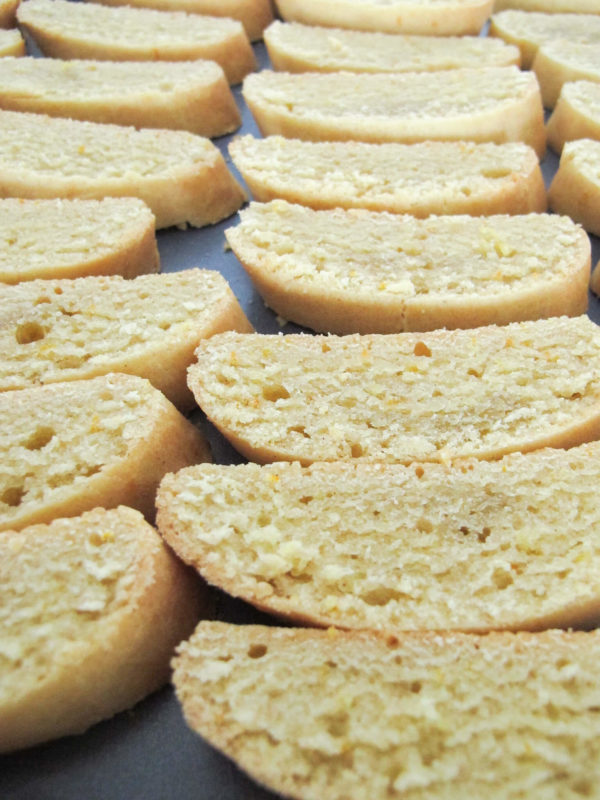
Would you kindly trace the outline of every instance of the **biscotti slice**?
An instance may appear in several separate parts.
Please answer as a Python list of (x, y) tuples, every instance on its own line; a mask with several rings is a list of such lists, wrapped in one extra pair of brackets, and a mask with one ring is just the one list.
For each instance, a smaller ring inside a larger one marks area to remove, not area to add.
[(288, 137), (314, 141), (329, 140), (392, 141), (408, 143), (426, 140), (456, 140), (504, 142), (522, 141), (531, 146), (541, 157), (546, 149), (541, 98), (535, 75), (510, 67), (446, 70), (432, 73), (356, 74), (341, 72), (325, 74), (311, 73), (297, 74), (281, 73), (264, 70), (245, 78), (243, 91), (244, 97), (263, 135), (280, 134)]
[(561, 152), (565, 142), (580, 139), (593, 139), (600, 140), (600, 84), (588, 81), (575, 81), (563, 84), (557, 103), (547, 125), (547, 137), (549, 145), (557, 152)]
[(600, 13), (600, 7), (597, 0), (495, 0), (494, 5), (494, 10), (499, 11), (506, 9), (519, 9), (528, 12), (559, 13), (582, 14), (596, 14)]
[(408, 36), (328, 28), (275, 21), (264, 33), (265, 44), (274, 69), (289, 72), (304, 72), (308, 71), (331, 72), (343, 70), (354, 72), (388, 72), (433, 71), (465, 67), (504, 66), (521, 63), (518, 48), (488, 37), (442, 37)]
[(241, 123), (240, 114), (221, 67), (211, 61), (175, 62), (115, 62), (32, 58), (4, 58), (0, 60), (0, 108), (15, 111), (27, 111), (77, 119), (147, 128), (179, 129), (210, 137), (223, 135), (237, 129)]
[(73, 3), (68, 0), (27, 0), (18, 9), (18, 23), (35, 41), (45, 55), (57, 58), (71, 59), (75, 58), (117, 61), (185, 61), (201, 59), (213, 60), (222, 67), (230, 83), (238, 83), (256, 67), (255, 56), (241, 23), (231, 19), (149, 9), (124, 7), (114, 8), (93, 3)]
[(600, 44), (584, 44), (560, 40), (541, 45), (534, 60), (532, 68), (538, 78), (544, 106), (551, 108), (555, 106), (564, 83), (575, 81), (584, 80), (600, 83)]
[(600, 438), (600, 328), (587, 317), (563, 317), (467, 330), (345, 336), (271, 335), (223, 333), (201, 343), (197, 350), (198, 364), (190, 366), (188, 381), (198, 403), (208, 417), (242, 454), (254, 461), (297, 460), (306, 465), (316, 461), (357, 460), (375, 462), (449, 461), (463, 457), (496, 458), (512, 451), (527, 451), (546, 446), (565, 447)]
[(265, 201), (280, 198), (317, 209), (336, 208), (366, 208), (371, 210), (413, 214), (418, 217), (440, 214), (466, 213), (476, 215), (500, 213), (521, 214), (546, 211), (546, 189), (537, 156), (531, 148), (521, 143), (424, 142), (407, 145), (397, 143), (331, 142), (308, 142), (276, 136), (261, 139), (247, 135), (234, 139), (229, 146), (229, 152), (255, 199)]
[(155, 531), (138, 512), (122, 506), (111, 510), (97, 509), (71, 519), (58, 519), (47, 525), (34, 525), (19, 532), (7, 531), (0, 533), (0, 752), (11, 751), (70, 734), (80, 733), (95, 723), (129, 707), (168, 681), (169, 663), (176, 645), (191, 634), (200, 616), (203, 600), (200, 586), (170, 552)]
[(278, 11), (284, 20), (314, 25), (393, 33), (435, 35), (445, 36), (450, 35), (478, 34), (492, 11), (493, 0), (444, 0), (440, 3), (433, 0), (389, 0), (385, 2), (378, 0), (335, 0), (331, 3), (320, 0), (275, 0)]
[(0, 28), (11, 28), (15, 25), (16, 19), (16, 11), (19, 4), (20, 0), (0, 0)]
[(548, 197), (551, 208), (557, 213), (566, 214), (579, 223), (590, 233), (600, 236), (600, 141), (581, 139), (564, 144), (558, 170), (550, 186)]
[(117, 6), (127, 6), (151, 8), (164, 11), (182, 11), (188, 13), (194, 13), (212, 16), (227, 17), (238, 20), (243, 25), (247, 35), (251, 41), (261, 40), (264, 30), (273, 19), (273, 11), (271, 0), (94, 0), (106, 5)]
[(63, 516), (74, 516), (96, 507), (112, 508), (122, 504), (137, 508), (151, 521), (154, 517), (154, 499), (157, 486), (165, 473), (211, 459), (207, 442), (194, 425), (182, 416), (168, 400), (147, 381), (134, 376), (114, 374), (89, 380), (67, 382), (0, 394), (0, 530), (17, 529)]
[(598, 632), (495, 633), (485, 637), (454, 633), (377, 634), (370, 632), (347, 632), (202, 622), (189, 641), (181, 645), (174, 666), (174, 683), (188, 724), (258, 781), (285, 797), (307, 800), (388, 800), (394, 796), (405, 800), (549, 798), (596, 797), (600, 775), (600, 690), (597, 679), (600, 639)]
[(227, 168), (220, 150), (208, 139), (183, 131), (144, 129), (58, 118), (23, 112), (0, 111), (0, 196), (32, 198), (93, 198), (135, 196), (144, 201), (156, 216), (156, 228), (187, 224), (201, 226), (214, 223), (231, 215), (241, 206), (245, 198), (244, 192)]
[(452, 465), (317, 464), (304, 468), (295, 463), (194, 466), (164, 477), (157, 495), (157, 524), (162, 535), (184, 561), (196, 568), (209, 583), (268, 612), (309, 624), (350, 628), (400, 630), (463, 630), (482, 633), (493, 629), (536, 630), (545, 628), (595, 626), (600, 619), (600, 503), (597, 490), (600, 468), (600, 442), (594, 442), (570, 450), (546, 449), (526, 454), (514, 453), (498, 461), (465, 461)]
[(15, 56), (23, 56), (26, 50), (24, 40), (19, 31), (15, 29), (13, 30), (5, 30), (0, 28), (0, 57)]
[(556, 14), (517, 10), (506, 10), (492, 15), (489, 34), (502, 38), (506, 43), (516, 45), (520, 49), (522, 67), (528, 69), (532, 66), (536, 53), (540, 46), (558, 39), (562, 39), (583, 44), (593, 44), (600, 45), (600, 16), (589, 14), (576, 14), (570, 13)]
[(65, 199), (29, 200), (18, 198), (5, 198), (0, 200), (0, 282), (10, 284), (44, 278), (74, 278), (89, 275), (121, 275), (126, 278), (159, 271), (160, 261), (155, 234), (155, 220), (151, 211), (142, 201), (135, 198), (106, 198), (102, 200)]
[(465, 328), (562, 315), (578, 316), (587, 310), (591, 254), (587, 234), (567, 217), (544, 215), (474, 217), (468, 216), (430, 217), (424, 220), (389, 213), (338, 209), (319, 211), (277, 200), (267, 204), (254, 203), (240, 213), (241, 224), (226, 231), (227, 241), (265, 301), (281, 317), (317, 331), (339, 334), (421, 331), (443, 328)]
[(14, 286), (0, 287), (0, 392), (62, 381), (86, 379), (111, 372), (134, 374), (147, 379), (181, 410), (190, 410), (195, 404), (186, 382), (186, 370), (194, 358), (194, 351), (201, 339), (229, 329), (245, 332), (253, 330), (225, 279), (216, 271), (191, 269), (183, 271), (138, 277), (133, 280), (125, 280), (119, 276), (81, 278), (73, 280), (34, 280)]

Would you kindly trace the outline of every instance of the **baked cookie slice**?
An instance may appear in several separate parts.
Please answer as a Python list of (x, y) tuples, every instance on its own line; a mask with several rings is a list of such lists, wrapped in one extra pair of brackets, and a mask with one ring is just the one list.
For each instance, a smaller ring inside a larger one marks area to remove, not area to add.
[(34, 280), (14, 286), (0, 287), (0, 392), (65, 381), (86, 379), (113, 372), (133, 374), (147, 379), (181, 410), (190, 410), (195, 404), (186, 382), (186, 370), (194, 358), (194, 351), (202, 338), (231, 329), (246, 332), (253, 330), (225, 279), (216, 271), (192, 269), (183, 271), (140, 277), (127, 281), (119, 276), (81, 278), (73, 280)]
[(156, 489), (164, 473), (210, 459), (209, 447), (204, 437), (195, 426), (179, 413), (169, 401), (147, 381), (133, 376), (114, 374), (93, 379), (56, 384), (0, 394), (0, 530), (16, 529), (66, 516), (76, 516), (95, 507), (111, 508), (126, 504), (139, 510), (151, 521), (155, 513), (154, 502)]
[(228, 169), (219, 150), (209, 139), (183, 131), (144, 129), (66, 119), (25, 112), (0, 111), (0, 196), (31, 198), (95, 198), (133, 196), (143, 200), (155, 215), (157, 228), (187, 224), (198, 226), (212, 224), (233, 214), (244, 202), (245, 194)]
[(318, 209), (355, 208), (411, 214), (419, 218), (435, 214), (522, 214), (545, 211), (547, 206), (544, 182), (537, 155), (529, 146), (519, 142), (504, 143), (442, 142), (426, 141), (407, 145), (399, 143), (333, 142), (311, 142), (277, 136), (261, 138), (246, 135), (234, 139), (229, 146), (229, 153), (255, 199), (265, 202), (277, 198)]
[(265, 32), (264, 39), (273, 68), (280, 71), (295, 72), (315, 71), (320, 72), (348, 71), (355, 72), (395, 72), (434, 71), (448, 69), (517, 65), (521, 62), (518, 48), (489, 37), (460, 37), (412, 36), (332, 28), (274, 21)]
[(68, 0), (28, 0), (18, 8), (18, 23), (35, 41), (44, 54), (53, 58), (72, 59), (90, 59), (116, 61), (186, 61), (204, 59), (216, 61), (223, 69), (230, 84), (238, 83), (256, 67), (256, 60), (249, 41), (240, 22), (230, 19), (142, 8), (112, 7), (91, 3), (78, 3), (76, 7)]
[(122, 506), (111, 510), (98, 508), (77, 517), (0, 533), (0, 739), (0, 752), (12, 751), (70, 734), (80, 733), (96, 723), (130, 707), (169, 680), (169, 661), (177, 644), (191, 633), (198, 620), (204, 602), (202, 589), (164, 545), (155, 530), (134, 510)]
[(0, 28), (10, 29), (15, 25), (16, 19), (16, 11), (19, 4), (20, 0), (0, 0)]
[(513, 451), (528, 451), (547, 446), (566, 447), (600, 438), (600, 328), (587, 317), (563, 317), (466, 330), (342, 336), (274, 335), (223, 333), (201, 343), (197, 351), (198, 362), (189, 368), (188, 382), (201, 408), (238, 451), (253, 461), (297, 460), (306, 465), (316, 461), (357, 460), (375, 462), (451, 461), (461, 457), (496, 458)]
[(188, 725), (262, 784), (288, 798), (342, 800), (386, 800), (394, 795), (411, 800), (437, 800), (441, 797), (483, 797), (504, 800), (509, 790), (513, 797), (538, 796), (551, 790), (556, 797), (592, 793), (600, 780), (600, 732), (597, 664), (600, 657), (599, 632), (494, 633), (484, 637), (457, 633), (342, 632), (202, 622), (189, 641), (180, 646), (174, 665), (174, 682)]
[(561, 152), (565, 142), (580, 139), (591, 139), (600, 140), (600, 83), (588, 81), (574, 81), (563, 85), (555, 107), (547, 125), (547, 135), (548, 143), (557, 153)]
[(14, 29), (5, 30), (0, 27), (0, 57), (15, 56), (24, 56), (26, 51), (24, 39), (18, 30)]
[(388, 74), (316, 73), (290, 74), (265, 70), (247, 77), (244, 82), (243, 95), (263, 135), (279, 134), (287, 137), (315, 141), (325, 140), (411, 143), (426, 140), (493, 142), (522, 141), (531, 146), (541, 158), (545, 151), (545, 137), (542, 102), (534, 74), (521, 72), (516, 66), (481, 69), (459, 69), (434, 72)]
[(134, 126), (138, 128), (156, 128), (184, 130), (203, 136), (213, 137), (232, 132), (241, 124), (240, 114), (222, 69), (213, 61), (173, 62), (116, 62), (31, 58), (0, 58), (0, 107), (6, 110), (32, 112), (75, 119)]
[(600, 142), (589, 139), (580, 139), (564, 144), (558, 170), (551, 184), (548, 195), (550, 206), (555, 212), (568, 215), (583, 226), (589, 233), (600, 236)]

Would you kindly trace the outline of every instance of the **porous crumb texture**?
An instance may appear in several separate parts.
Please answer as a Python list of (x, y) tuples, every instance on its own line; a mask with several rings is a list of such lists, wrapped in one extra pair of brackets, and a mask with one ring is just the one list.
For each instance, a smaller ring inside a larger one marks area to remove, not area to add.
[(159, 271), (159, 257), (154, 232), (154, 218), (149, 208), (137, 198), (107, 198), (103, 200), (27, 200), (20, 198), (0, 199), (0, 281), (11, 284), (37, 278), (76, 277), (80, 275), (118, 272), (128, 278), (140, 273)]
[(192, 630), (199, 616), (198, 589), (138, 511), (122, 507), (112, 510), (96, 509), (76, 518), (56, 520), (49, 525), (32, 526), (20, 532), (3, 531), (0, 538), (0, 753), (78, 731), (129, 706), (168, 680), (168, 661), (176, 644)]
[[(19, 31), (15, 29), (7, 30), (0, 28), (0, 57), (11, 56), (20, 56), (25, 55), (25, 43)], [(0, 8), (0, 16), (1, 14), (1, 6)]]
[(545, 449), (526, 454), (512, 454), (496, 462), (466, 461), (450, 467), (436, 464), (415, 465), (315, 464), (305, 469), (296, 464), (220, 466), (202, 464), (165, 477), (157, 495), (157, 523), (162, 534), (183, 560), (197, 568), (208, 582), (265, 610), (314, 624), (356, 628), (398, 630), (457, 629), (482, 631), (497, 628), (532, 629), (597, 623), (600, 612), (599, 543), (600, 511), (596, 488), (600, 444), (596, 442), (568, 450)]
[(388, 72), (429, 71), (471, 67), (518, 65), (520, 57), (518, 49), (488, 37), (451, 37), (407, 36), (328, 28), (276, 21), (265, 31), (264, 39), (274, 69), (292, 72), (315, 71), (328, 72), (342, 70), (357, 72)]
[(278, 197), (318, 209), (362, 207), (372, 210), (414, 214), (421, 217), (433, 214), (471, 213), (475, 214), (540, 212), (546, 210), (546, 194), (537, 156), (531, 148), (521, 143), (421, 142), (408, 145), (398, 143), (334, 142), (312, 142), (272, 135), (261, 139), (246, 135), (233, 140), (229, 146), (229, 152), (256, 200), (266, 201)]
[(194, 225), (207, 225), (234, 213), (244, 201), (244, 193), (228, 170), (219, 151), (209, 139), (183, 131), (154, 130), (78, 121), (22, 112), (0, 111), (0, 165), (3, 175), (0, 195), (4, 197), (17, 196), (32, 198), (57, 197), (75, 197), (136, 196), (147, 202), (156, 217), (156, 227), (162, 227), (189, 222)]
[(263, 135), (278, 134), (309, 140), (401, 141), (406, 143), (425, 140), (526, 141), (541, 155), (544, 151), (543, 114), (537, 81), (533, 75), (510, 66), (391, 74), (313, 73), (293, 74), (264, 70), (246, 77), (243, 90), (244, 97)]
[(264, 28), (273, 20), (273, 9), (271, 0), (96, 0), (106, 5), (120, 6), (124, 5), (149, 8), (165, 11), (181, 11), (212, 16), (223, 16), (238, 20), (242, 23), (247, 35), (251, 41), (261, 39)]
[(583, 44), (600, 44), (600, 18), (597, 14), (545, 13), (541, 11), (529, 11), (514, 9), (508, 9), (494, 14), (491, 19), (490, 32), (491, 36), (498, 36), (508, 43), (518, 46), (521, 52), (522, 68), (530, 68), (539, 47), (557, 39), (562, 39)]
[(36, 280), (9, 287), (0, 287), (0, 345), (3, 355), (0, 365), (0, 392), (59, 381), (82, 379), (109, 372), (127, 372), (146, 377), (178, 406), (185, 400), (188, 408), (194, 405), (185, 383), (185, 369), (192, 360), (194, 348), (203, 337), (234, 327), (243, 330), (252, 330), (221, 273), (209, 270), (191, 269), (177, 272), (143, 276), (128, 281), (118, 276), (81, 278), (74, 280)]
[(326, 333), (382, 333), (476, 326), (565, 314), (576, 316), (586, 311), (591, 249), (587, 235), (567, 217), (544, 215), (474, 217), (466, 216), (429, 217), (425, 219), (359, 210), (318, 211), (276, 200), (266, 204), (254, 203), (240, 213), (241, 224), (226, 231), (228, 242), (269, 306), (284, 318)]
[(239, 113), (221, 67), (214, 62), (204, 60), (168, 62), (164, 61), (118, 62), (25, 57), (21, 58), (3, 58), (0, 62), (0, 107), (14, 111), (27, 111), (77, 119), (141, 127), (179, 129), (206, 136), (217, 136), (233, 131), (240, 123)]
[(560, 154), (565, 142), (577, 139), (600, 139), (600, 83), (584, 80), (568, 82), (563, 85), (554, 111), (548, 122), (547, 128), (548, 144)]
[(119, 61), (159, 60), (170, 61), (205, 59), (216, 61), (223, 69), (231, 83), (237, 83), (256, 66), (255, 57), (241, 23), (229, 18), (153, 10), (147, 8), (113, 7), (91, 3), (82, 3), (74, 8), (69, 0), (28, 0), (20, 5), (17, 14), (18, 22), (34, 39), (45, 55), (63, 58), (90, 58)]
[(565, 143), (563, 149), (558, 170), (550, 186), (548, 197), (551, 208), (558, 213), (566, 214), (579, 223), (590, 233), (600, 236), (600, 141), (581, 139)]
[(511, 451), (577, 444), (600, 437), (600, 330), (588, 317), (562, 318), (466, 330), (345, 337), (296, 335), (222, 334), (201, 343), (197, 350), (198, 363), (190, 367), (187, 379), (198, 403), (210, 419), (246, 457), (256, 461), (299, 460), (304, 463), (353, 459), (390, 462), (439, 461), (468, 456), (494, 458)]
[[(133, 376), (111, 375), (86, 381), (77, 381), (0, 394), (0, 528), (4, 529), (49, 520), (57, 516), (73, 516), (94, 506), (106, 504), (115, 496), (123, 503), (129, 492), (132, 506), (135, 500), (149, 502), (142, 510), (148, 514), (153, 506), (155, 488), (164, 472), (208, 459), (208, 449), (195, 428), (176, 412), (169, 402), (146, 381)], [(140, 455), (153, 462), (136, 462)]]
[(406, 34), (451, 35), (478, 34), (491, 13), (494, 0), (407, 0), (337, 0), (325, 3), (320, 0), (276, 0), (277, 9), (284, 20), (331, 27), (339, 27), (359, 30)]
[(175, 663), (175, 684), (189, 724), (259, 781), (286, 796), (308, 800), (351, 800), (401, 798), (412, 800), (454, 800), (457, 796), (484, 797), (493, 800), (559, 800), (598, 797), (600, 750), (600, 690), (597, 679), (600, 639), (598, 633), (491, 634), (485, 638), (456, 634), (404, 634), (385, 638), (371, 634), (226, 625), (222, 623), (202, 623)]
[(562, 86), (571, 81), (586, 80), (600, 83), (600, 47), (598, 43), (592, 44), (557, 40), (543, 44), (537, 52), (532, 68), (536, 75), (540, 86), (544, 107), (553, 108), (559, 97)]

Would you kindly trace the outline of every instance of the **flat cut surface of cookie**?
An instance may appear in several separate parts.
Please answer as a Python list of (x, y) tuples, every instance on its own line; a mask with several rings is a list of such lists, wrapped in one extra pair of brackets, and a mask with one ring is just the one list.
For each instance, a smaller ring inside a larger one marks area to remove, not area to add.
[(25, 42), (19, 31), (15, 29), (5, 30), (0, 28), (0, 57), (17, 56), (23, 56), (25, 53)]
[(328, 28), (276, 21), (266, 30), (264, 38), (272, 65), (276, 70), (292, 72), (318, 71), (387, 72), (432, 71), (467, 67), (504, 66), (521, 63), (519, 49), (488, 37), (451, 37), (407, 36)]
[(567, 217), (542, 215), (474, 217), (466, 216), (430, 217), (422, 221), (412, 217), (359, 210), (318, 211), (277, 200), (267, 204), (254, 203), (240, 213), (241, 224), (226, 231), (227, 240), (269, 307), (283, 318), (324, 333), (390, 333), (441, 328), (463, 328), (564, 315), (577, 316), (587, 311), (591, 248), (586, 234)]
[(0, 201), (0, 281), (9, 284), (41, 278), (71, 278), (96, 274), (119, 274), (127, 278), (158, 271), (160, 263), (155, 234), (155, 219), (149, 208), (137, 198), (107, 198), (103, 200), (27, 200), (20, 198), (5, 198)]
[(562, 152), (558, 170), (551, 184), (548, 195), (550, 206), (557, 213), (566, 214), (579, 223), (590, 233), (600, 236), (600, 141), (582, 139), (566, 143)]
[(213, 61), (173, 62), (115, 62), (32, 58), (5, 58), (0, 61), (0, 107), (11, 111), (26, 111), (76, 119), (149, 128), (179, 129), (210, 137), (222, 135), (238, 128), (241, 121), (237, 106), (221, 68)]
[(0, 394), (0, 530), (17, 529), (63, 516), (75, 516), (98, 506), (109, 508), (124, 504), (137, 508), (151, 521), (154, 517), (154, 498), (158, 483), (166, 472), (210, 459), (210, 451), (204, 437), (194, 425), (183, 417), (148, 381), (132, 376), (114, 374), (84, 381), (76, 381)]
[(276, 0), (277, 9), (284, 20), (316, 25), (393, 33), (436, 35), (451, 35), (478, 34), (492, 11), (493, 0), (410, 0), (389, 0), (385, 2), (378, 0), (330, 0), (326, 4), (320, 0)]
[(541, 158), (545, 150), (542, 103), (536, 78), (513, 67), (446, 70), (433, 73), (355, 74), (341, 72), (325, 74), (310, 73), (294, 74), (263, 71), (245, 78), (243, 90), (244, 97), (263, 135), (279, 134), (290, 137), (314, 141), (329, 140), (357, 140), (375, 142), (395, 141), (408, 143), (426, 140), (457, 140), (505, 142), (522, 141), (532, 146)]
[(562, 798), (583, 794), (595, 798), (600, 775), (600, 723), (596, 709), (600, 703), (596, 669), (600, 653), (600, 634), (551, 631), (538, 634), (498, 633), (483, 637), (455, 634), (401, 634), (384, 637), (370, 633), (323, 631), (202, 623), (176, 659), (174, 681), (188, 724), (209, 742), (224, 752), (259, 782), (286, 797), (313, 800), (326, 797), (330, 800), (383, 800), (395, 796), (413, 800), (465, 797), (498, 799), (531, 797)]
[(111, 510), (96, 509), (78, 517), (0, 534), (0, 632), (0, 753), (83, 731), (91, 725), (133, 705), (168, 681), (170, 658), (176, 645), (192, 632), (200, 614), (201, 588), (164, 546), (155, 530), (134, 510), (123, 507)]
[(425, 217), (431, 214), (458, 214), (488, 215), (496, 213), (521, 214), (546, 211), (546, 191), (536, 152), (522, 143), (423, 142), (406, 145), (398, 143), (332, 142), (308, 142), (276, 136), (260, 139), (247, 135), (233, 140), (229, 146), (229, 152), (256, 200), (266, 201), (278, 198), (317, 209), (338, 208), (363, 208)]
[(202, 343), (197, 350), (198, 363), (190, 367), (188, 381), (200, 407), (240, 453), (254, 461), (298, 460), (305, 464), (316, 461), (357, 460), (376, 462), (448, 461), (460, 457), (496, 458), (514, 450), (526, 451), (546, 446), (569, 446), (600, 438), (600, 329), (586, 317), (551, 319), (466, 330), (345, 337), (296, 335), (220, 334)]
[(522, 67), (529, 69), (540, 46), (558, 39), (564, 39), (571, 42), (600, 45), (600, 16), (589, 14), (584, 15), (571, 13), (555, 14), (532, 11), (516, 10), (509, 9), (494, 14), (491, 19), (490, 34), (502, 38), (505, 42), (518, 46), (521, 52)]
[(141, 129), (58, 118), (23, 112), (0, 111), (0, 196), (32, 198), (80, 197), (101, 199), (107, 196), (135, 196), (146, 202), (156, 216), (156, 228), (187, 224), (201, 226), (214, 223), (233, 214), (244, 201), (244, 192), (229, 171), (220, 152), (210, 140), (184, 131)]
[(146, 378), (180, 409), (189, 410), (195, 403), (186, 383), (186, 369), (193, 360), (194, 349), (202, 338), (230, 329), (249, 332), (252, 328), (225, 280), (217, 271), (195, 269), (158, 275), (144, 276), (128, 281), (118, 276), (81, 278), (74, 280), (36, 280), (9, 287), (0, 287), (0, 392), (61, 381), (78, 380), (112, 372), (128, 373)]
[(271, 0), (95, 0), (105, 5), (119, 6), (126, 5), (136, 7), (152, 8), (164, 11), (183, 11), (187, 13), (196, 13), (211, 16), (223, 16), (235, 19), (242, 23), (248, 37), (253, 41), (261, 39), (263, 31), (273, 18), (273, 11)]
[(547, 125), (547, 136), (549, 144), (556, 152), (560, 153), (566, 141), (570, 141), (578, 139), (593, 139), (600, 140), (600, 84), (588, 81), (574, 81), (563, 85), (556, 105)]
[(239, 83), (256, 65), (255, 57), (241, 23), (231, 19), (149, 9), (124, 7), (114, 8), (94, 3), (73, 3), (68, 0), (28, 0), (18, 8), (18, 23), (30, 34), (44, 54), (53, 58), (122, 61), (158, 60), (173, 61), (204, 59), (216, 61), (223, 69), (230, 83)]
[(512, 454), (499, 461), (469, 461), (452, 465), (413, 465), (315, 464), (305, 469), (296, 464), (199, 465), (165, 477), (159, 489), (157, 523), (163, 536), (186, 563), (195, 567), (208, 582), (263, 609), (304, 623), (366, 629), (452, 629), (475, 630), (594, 626), (600, 617), (599, 543), (600, 509), (596, 489), (600, 444), (596, 442), (566, 451), (547, 449), (525, 454)]

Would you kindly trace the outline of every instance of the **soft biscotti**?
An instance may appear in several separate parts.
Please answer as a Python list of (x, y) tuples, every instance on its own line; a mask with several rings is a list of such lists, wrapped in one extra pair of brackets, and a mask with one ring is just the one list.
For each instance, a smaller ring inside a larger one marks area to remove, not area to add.
[(587, 317), (559, 318), (464, 330), (343, 337), (298, 335), (220, 334), (200, 344), (197, 352), (198, 364), (190, 366), (188, 381), (197, 401), (208, 417), (242, 454), (253, 461), (297, 460), (304, 464), (320, 461), (355, 460), (377, 462), (449, 461), (463, 457), (496, 458), (512, 451), (527, 451), (546, 446), (565, 447), (600, 438), (600, 328)]
[(265, 202), (277, 198), (319, 209), (334, 208), (363, 208), (425, 217), (431, 214), (458, 214), (488, 215), (496, 213), (523, 214), (546, 211), (546, 189), (537, 156), (531, 148), (521, 143), (422, 142), (406, 145), (398, 143), (330, 142), (308, 142), (276, 136), (261, 139), (247, 135), (234, 139), (229, 146), (229, 152), (255, 199)]
[(548, 197), (551, 208), (557, 213), (566, 214), (579, 223), (590, 233), (600, 236), (600, 142), (588, 139), (582, 139), (566, 143), (562, 151), (558, 170), (550, 186)]
[(540, 47), (535, 57), (532, 68), (538, 79), (544, 105), (549, 108), (554, 108), (563, 86), (568, 82), (584, 80), (600, 83), (600, 44), (584, 44), (559, 40), (545, 44)]
[(77, 517), (0, 534), (0, 627), (2, 644), (0, 650), (0, 752), (11, 751), (69, 734), (81, 733), (91, 725), (129, 707), (168, 681), (169, 661), (177, 644), (191, 633), (201, 612), (201, 589), (137, 511), (122, 507), (112, 510), (96, 509)]
[(593, 139), (600, 140), (600, 84), (588, 81), (575, 81), (563, 85), (556, 105), (547, 125), (547, 135), (548, 143), (557, 153), (561, 152), (565, 142), (580, 139)]
[(317, 464), (304, 468), (295, 463), (194, 466), (164, 477), (157, 495), (157, 524), (162, 535), (185, 562), (195, 567), (208, 582), (268, 612), (313, 625), (386, 630), (465, 630), (483, 632), (493, 629), (536, 630), (551, 627), (596, 626), (600, 617), (599, 557), (600, 505), (597, 495), (600, 443), (596, 442), (568, 450), (546, 449), (526, 454), (514, 453), (498, 461), (465, 461), (450, 465)]
[(0, 288), (0, 392), (55, 382), (86, 379), (111, 372), (133, 374), (147, 379), (181, 410), (193, 408), (194, 399), (186, 384), (186, 371), (194, 356), (194, 351), (201, 339), (229, 329), (247, 332), (253, 330), (225, 279), (216, 271), (191, 269), (179, 272), (142, 276), (128, 281), (119, 276), (82, 278), (74, 280), (37, 280)]
[(492, 11), (493, 0), (447, 0), (443, 2), (394, 0), (383, 3), (376, 0), (331, 0), (325, 3), (321, 0), (276, 0), (277, 9), (284, 20), (316, 25), (393, 33), (436, 35), (444, 36), (451, 35), (478, 34)]
[(5, 30), (0, 27), (0, 57), (15, 56), (23, 56), (26, 51), (24, 40), (19, 31), (15, 29)]
[(453, 37), (407, 36), (381, 33), (328, 28), (276, 21), (265, 30), (264, 39), (273, 68), (280, 71), (295, 72), (318, 71), (386, 72), (431, 71), (469, 67), (504, 66), (521, 63), (519, 49), (489, 37)]
[(273, 18), (273, 9), (270, 0), (94, 0), (107, 5), (119, 6), (124, 5), (149, 8), (166, 11), (183, 11), (187, 13), (195, 13), (212, 16), (223, 16), (235, 19), (242, 23), (247, 35), (251, 41), (262, 39), (263, 31)]
[(441, 328), (466, 328), (563, 315), (578, 316), (587, 310), (590, 267), (590, 244), (587, 235), (567, 217), (544, 215), (474, 217), (466, 216), (430, 217), (424, 220), (378, 212), (338, 209), (319, 211), (277, 200), (267, 204), (254, 203), (240, 213), (241, 223), (225, 232), (228, 242), (268, 306), (281, 317), (317, 331), (339, 334), (360, 333), (390, 333)]
[(389, 74), (315, 73), (293, 74), (264, 70), (245, 79), (243, 91), (244, 97), (263, 135), (279, 134), (288, 137), (314, 141), (329, 140), (356, 140), (374, 142), (394, 141), (408, 143), (426, 140), (458, 140), (503, 142), (522, 141), (532, 146), (541, 157), (546, 149), (541, 98), (535, 77), (513, 66), (481, 69), (459, 69), (434, 72)]
[(45, 55), (56, 58), (120, 61), (160, 60), (171, 61), (206, 59), (216, 61), (223, 69), (230, 83), (239, 83), (256, 65), (254, 54), (241, 23), (230, 19), (141, 8), (117, 7), (113, 8), (93, 3), (79, 3), (75, 5), (67, 0), (26, 0), (18, 10), (18, 23), (35, 41)]
[(506, 42), (520, 47), (522, 67), (528, 69), (532, 66), (536, 53), (540, 46), (558, 39), (565, 39), (572, 42), (600, 45), (600, 17), (592, 14), (583, 15), (570, 13), (559, 14), (541, 13), (535, 11), (507, 10), (492, 15), (489, 34), (500, 37)]
[(219, 150), (210, 140), (184, 131), (141, 129), (58, 118), (23, 112), (0, 111), (0, 196), (32, 198), (93, 198), (135, 196), (146, 202), (156, 217), (156, 228), (187, 224), (201, 226), (214, 223), (235, 213), (245, 199), (244, 192), (229, 171)]
[(211, 459), (208, 444), (196, 427), (178, 412), (168, 400), (146, 380), (132, 376), (114, 374), (89, 380), (56, 384), (0, 394), (0, 530), (15, 529), (65, 516), (75, 516), (95, 507), (111, 508), (122, 504), (137, 508), (151, 521), (154, 517), (154, 499), (157, 486), (165, 473)]
[(16, 11), (19, 4), (20, 0), (0, 0), (0, 28), (11, 28), (15, 25), (16, 17)]
[(221, 67), (211, 61), (175, 62), (115, 62), (32, 58), (5, 58), (0, 60), (0, 108), (15, 111), (32, 112), (76, 119), (146, 128), (179, 129), (210, 137), (223, 135), (237, 129), (241, 122), (240, 114)]
[(596, 797), (600, 773), (600, 690), (597, 679), (600, 639), (598, 632), (495, 633), (484, 637), (451, 633), (382, 634), (248, 626), (203, 621), (191, 639), (180, 647), (173, 678), (187, 723), (211, 744), (219, 748), (260, 783), (287, 797), (308, 800), (386, 800), (394, 796), (409, 800), (439, 800), (443, 798), (541, 798)]
[(36, 279), (73, 278), (89, 275), (121, 275), (126, 278), (159, 271), (160, 261), (155, 234), (155, 217), (142, 201), (135, 198), (106, 198), (102, 200), (65, 199), (29, 200), (21, 198), (5, 198), (0, 200), (0, 282), (10, 284)]

